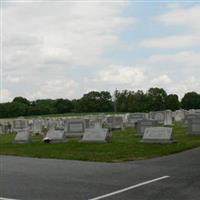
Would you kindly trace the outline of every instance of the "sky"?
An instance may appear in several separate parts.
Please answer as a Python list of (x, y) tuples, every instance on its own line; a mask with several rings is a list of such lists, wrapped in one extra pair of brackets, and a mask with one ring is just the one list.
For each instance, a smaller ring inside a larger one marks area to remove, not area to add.
[(80, 1), (50, 1), (46, 0), (36, 1), (19, 1), (3, 0), (1, 6), (1, 97), (2, 102), (10, 101), (17, 96), (22, 96), (31, 100), (50, 98), (54, 99), (61, 98), (66, 98), (70, 99), (79, 98), (90, 91), (109, 91), (112, 95), (115, 89), (122, 90), (126, 89), (134, 91), (141, 90), (145, 92), (152, 87), (164, 88), (168, 94), (176, 93), (181, 99), (185, 93), (192, 91), (200, 93), (200, 1), (118, 1), (114, 0), (104, 1)]

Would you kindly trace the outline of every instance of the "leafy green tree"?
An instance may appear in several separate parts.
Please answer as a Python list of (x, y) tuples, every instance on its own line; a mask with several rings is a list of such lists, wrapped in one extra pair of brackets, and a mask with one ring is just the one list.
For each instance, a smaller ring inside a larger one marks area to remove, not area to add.
[(16, 102), (12, 102), (10, 103), (6, 103), (3, 105), (4, 109), (2, 113), (3, 113), (3, 117), (14, 117), (23, 116), (27, 115), (28, 111), (28, 106), (25, 104)]
[(181, 101), (182, 107), (184, 109), (200, 109), (200, 94), (199, 94), (195, 92), (189, 92), (185, 94)]
[(149, 104), (148, 106), (149, 110), (155, 111), (164, 110), (166, 108), (165, 105), (167, 95), (166, 91), (162, 88), (150, 88), (147, 93)]
[(12, 102), (21, 103), (28, 105), (30, 105), (30, 101), (23, 97), (15, 97)]
[(55, 107), (57, 111), (57, 113), (67, 113), (72, 111), (73, 109), (73, 105), (71, 101), (67, 99), (57, 99), (55, 102)]
[(166, 99), (166, 109), (169, 109), (173, 111), (180, 109), (180, 104), (179, 100), (178, 95), (174, 94), (171, 94), (167, 96)]
[(112, 110), (112, 97), (109, 92), (101, 91), (103, 92), (92, 91), (86, 94), (77, 102), (75, 102), (79, 104), (77, 106), (79, 111), (84, 112), (107, 112)]
[(128, 94), (129, 94), (128, 90), (124, 90), (121, 92), (118, 90), (116, 90), (114, 94), (115, 95), (114, 99), (115, 97), (115, 110), (118, 112), (127, 112), (128, 108), (128, 101), (127, 103), (128, 98)]
[(44, 100), (39, 100), (33, 101), (29, 109), (29, 115), (38, 115), (49, 114), (53, 114), (57, 113), (57, 111), (55, 105), (55, 100), (47, 99), (42, 99)]

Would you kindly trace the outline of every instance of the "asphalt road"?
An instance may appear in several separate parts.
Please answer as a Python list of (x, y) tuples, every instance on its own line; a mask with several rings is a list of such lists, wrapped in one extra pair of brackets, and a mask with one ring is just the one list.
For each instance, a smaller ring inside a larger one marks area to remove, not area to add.
[[(135, 161), (123, 163), (107, 163), (89, 162), (47, 159), (42, 159), (28, 158), (9, 156), (0, 156), (1, 167), (0, 176), (0, 197), (24, 200), (83, 200), (93, 199), (116, 191), (120, 192), (101, 199), (110, 200), (200, 200), (200, 148), (196, 148), (185, 152), (159, 158), (141, 161)], [(144, 183), (164, 176), (170, 176), (157, 181)], [(132, 186), (126, 191), (119, 191), (119, 190)]]

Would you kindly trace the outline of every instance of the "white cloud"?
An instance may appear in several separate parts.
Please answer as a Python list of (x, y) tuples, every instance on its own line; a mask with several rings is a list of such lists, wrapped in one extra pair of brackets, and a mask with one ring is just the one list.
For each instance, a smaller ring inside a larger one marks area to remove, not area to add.
[(180, 52), (179, 52), (171, 54), (161, 54), (153, 55), (148, 58), (146, 62), (152, 65), (153, 64), (163, 64), (165, 65), (170, 64), (174, 66), (176, 66), (178, 65), (181, 69), (186, 68), (192, 69), (190, 68), (193, 67), (196, 69), (200, 68), (199, 67), (200, 59), (200, 52), (196, 51), (197, 52), (191, 51), (182, 51)]
[(99, 72), (99, 75), (98, 80), (104, 82), (116, 84), (124, 84), (137, 85), (142, 82), (145, 78), (145, 76), (143, 70), (129, 66), (112, 65)]
[(168, 75), (164, 74), (165, 75), (160, 75), (160, 76), (155, 78), (152, 80), (152, 84), (159, 85), (159, 86), (162, 85), (168, 84), (172, 82), (172, 81), (169, 77)]
[[(135, 24), (135, 17), (122, 16), (122, 12), (126, 4), (121, 2), (119, 3), (104, 3), (99, 1), (91, 2), (82, 2), (47, 3), (11, 3), (3, 9), (4, 22), (3, 26), (4, 40), (3, 44), (5, 64), (3, 71), (5, 84), (9, 89), (13, 96), (24, 96), (30, 98), (49, 98), (68, 97), (74, 98), (81, 95), (84, 89), (79, 79), (78, 83), (82, 87), (77, 89), (77, 83), (73, 80), (80, 76), (79, 69), (83, 67), (91, 68), (104, 62), (104, 53), (110, 48), (114, 48), (121, 43), (120, 38), (120, 34), (127, 26)], [(64, 87), (67, 91), (62, 90), (62, 84), (69, 85)], [(57, 81), (61, 79), (61, 82)]]
[(184, 79), (180, 81), (175, 84), (171, 85), (170, 90), (169, 88), (170, 92), (178, 94), (181, 97), (183, 97), (184, 94), (188, 92), (194, 91), (198, 93), (200, 93), (200, 82), (199, 78), (194, 77), (196, 76), (192, 76), (185, 79)]
[(188, 7), (173, 9), (169, 12), (163, 15), (158, 18), (159, 21), (166, 24), (167, 25), (181, 25), (188, 26), (188, 27), (193, 29), (194, 30), (200, 30), (200, 21), (199, 23), (200, 15), (200, 7), (199, 5), (195, 5), (197, 6)]
[(140, 45), (141, 47), (150, 48), (185, 48), (187, 47), (200, 45), (200, 35), (198, 34), (193, 34), (191, 35), (178, 35), (163, 37), (159, 38), (155, 38), (151, 39), (143, 40)]
[(6, 37), (7, 53), (12, 57), (23, 59), (23, 63), (30, 63), (30, 56), (33, 55), (36, 61), (34, 64), (42, 64), (53, 61), (52, 59), (62, 63), (74, 65), (90, 65), (96, 63), (107, 48), (111, 47), (119, 42), (118, 32), (134, 22), (134, 18), (124, 17), (120, 16), (120, 13), (123, 8), (123, 4), (114, 3), (109, 6), (100, 2), (92, 3), (83, 2), (85, 3), (67, 3), (51, 5), (44, 3), (40, 5), (34, 5), (26, 4), (19, 6), (12, 6), (6, 9)]
[(58, 98), (70, 98), (70, 99), (75, 97), (76, 95), (79, 84), (73, 80), (54, 80), (52, 81), (48, 81), (43, 84), (38, 90), (34, 92), (31, 96), (32, 99), (51, 98), (55, 99)]
[(181, 27), (185, 29), (185, 33), (175, 34), (170, 36), (166, 36), (148, 39), (144, 39), (140, 44), (141, 47), (150, 48), (188, 48), (188, 47), (200, 45), (200, 20), (199, 22), (200, 16), (200, 7), (198, 4), (197, 6), (187, 7), (179, 7), (171, 8), (170, 11), (156, 18), (156, 22), (157, 21), (163, 24), (168, 27), (172, 27), (179, 28)]

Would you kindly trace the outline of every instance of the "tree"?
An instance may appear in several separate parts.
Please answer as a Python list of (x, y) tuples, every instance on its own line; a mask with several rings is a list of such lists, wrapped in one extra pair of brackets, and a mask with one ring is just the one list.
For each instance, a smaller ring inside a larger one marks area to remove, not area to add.
[(164, 110), (165, 108), (165, 103), (167, 95), (167, 94), (163, 88), (150, 88), (147, 93), (149, 103), (148, 108), (149, 106), (149, 110), (155, 111)]
[(1, 117), (13, 117), (24, 116), (28, 114), (28, 106), (26, 104), (15, 102), (10, 102), (12, 103), (7, 103), (1, 104)]
[(67, 113), (72, 111), (73, 109), (73, 105), (71, 101), (67, 99), (57, 99), (55, 102), (55, 107), (57, 111), (57, 113)]
[(29, 110), (29, 115), (36, 115), (49, 114), (53, 114), (57, 113), (57, 111), (55, 107), (55, 100), (49, 99), (45, 99), (41, 100), (37, 100), (32, 102), (30, 107)]
[(30, 105), (30, 100), (29, 102), (26, 98), (22, 97), (15, 97), (12, 102), (20, 103), (28, 105)]
[(189, 92), (185, 94), (181, 101), (182, 107), (184, 109), (200, 109), (200, 94), (198, 94), (195, 92)]
[[(92, 91), (84, 95), (78, 102), (78, 105), (75, 106), (82, 112), (106, 112), (111, 111), (113, 110), (112, 105), (112, 97), (109, 92), (104, 91), (100, 92), (96, 91)], [(76, 102), (77, 104), (77, 101)]]
[(128, 92), (129, 94), (128, 90), (124, 90), (121, 92), (117, 90), (116, 90), (114, 94), (115, 96), (115, 103), (114, 101), (115, 105), (115, 110), (118, 112), (127, 112), (128, 108), (128, 101), (127, 103), (128, 96)]
[(167, 96), (166, 99), (166, 109), (169, 109), (173, 111), (180, 109), (180, 103), (178, 97), (179, 96), (175, 94), (171, 94)]

